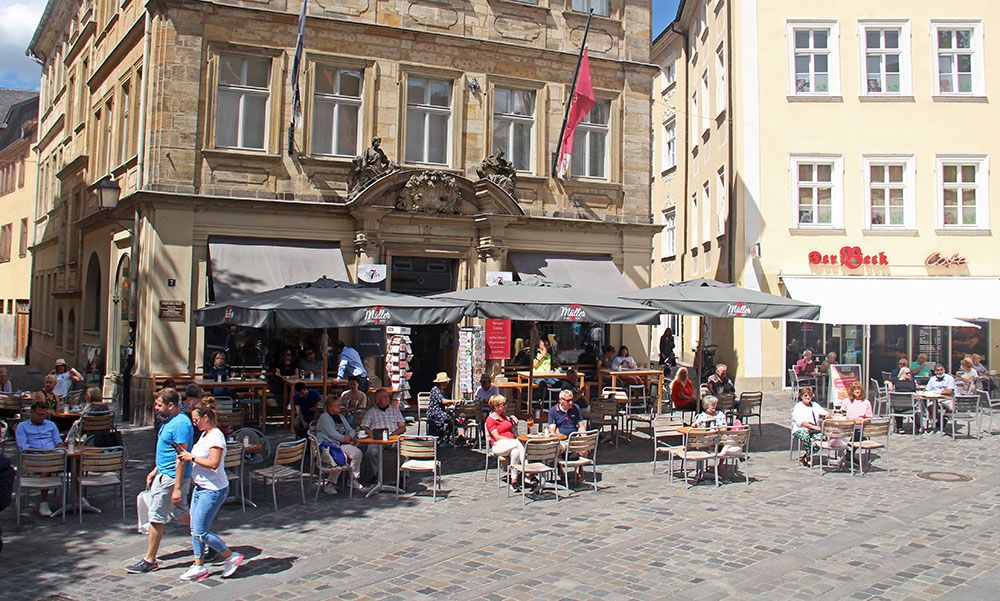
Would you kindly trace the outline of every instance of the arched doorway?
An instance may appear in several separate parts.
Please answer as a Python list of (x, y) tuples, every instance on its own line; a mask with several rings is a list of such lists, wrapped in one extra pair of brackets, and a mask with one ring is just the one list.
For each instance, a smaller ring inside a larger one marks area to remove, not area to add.
[(89, 259), (87, 267), (83, 313), (83, 330), (88, 331), (100, 331), (101, 321), (101, 271), (100, 262), (96, 253), (92, 253)]

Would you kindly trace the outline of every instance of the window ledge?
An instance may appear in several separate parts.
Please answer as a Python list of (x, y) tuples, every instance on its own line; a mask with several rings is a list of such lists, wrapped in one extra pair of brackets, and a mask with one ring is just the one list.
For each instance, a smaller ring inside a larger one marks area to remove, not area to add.
[(297, 160), (305, 165), (325, 166), (334, 167), (351, 167), (353, 158), (346, 157), (319, 155), (298, 155)]
[(793, 227), (789, 229), (789, 234), (793, 236), (819, 236), (842, 235), (846, 235), (846, 231), (844, 228), (822, 227)]
[(988, 97), (981, 95), (934, 95), (931, 99), (935, 102), (968, 103), (988, 103)]
[(571, 176), (565, 180), (564, 185), (572, 187), (584, 187), (621, 191), (625, 190), (623, 184), (602, 179), (590, 178), (575, 176)]
[(673, 173), (677, 171), (677, 166), (676, 164), (674, 165), (669, 167), (661, 171), (661, 177), (664, 177)]
[(517, 180), (520, 181), (542, 183), (548, 180), (550, 178), (548, 176), (540, 175), (532, 173), (527, 173), (517, 172)]
[(435, 171), (439, 171), (453, 175), (464, 176), (464, 172), (460, 169), (454, 168), (447, 165), (412, 163), (400, 163), (400, 168), (403, 170), (414, 170)]
[(663, 256), (660, 259), (661, 262), (664, 262), (675, 261), (677, 257), (675, 253), (669, 255)]
[(112, 169), (112, 175), (116, 178), (120, 177), (124, 173), (129, 169), (137, 165), (137, 155), (132, 155), (131, 157)]
[(787, 101), (795, 103), (801, 102), (810, 103), (808, 102), (829, 103), (843, 103), (843, 97), (839, 95), (787, 95)]
[(262, 151), (258, 151), (230, 148), (203, 148), (201, 151), (202, 155), (208, 158), (226, 158), (244, 160), (258, 160), (280, 162), (283, 157), (278, 153), (273, 154)]
[(521, 2), (517, 0), (490, 0), (490, 3), (496, 3), (501, 6), (505, 6), (525, 8), (530, 10), (532, 9), (548, 13), (550, 9), (549, 5), (543, 6), (539, 3)]
[(862, 230), (862, 235), (867, 236), (886, 236), (909, 237), (918, 237), (919, 235), (918, 231), (914, 229), (900, 228), (866, 228)]
[(671, 82), (661, 90), (661, 95), (665, 96), (672, 91), (677, 87), (677, 82), (675, 77), (675, 80)]
[(957, 228), (956, 228), (939, 228), (935, 230), (935, 234), (941, 236), (976, 236), (989, 237), (993, 235), (990, 229)]
[(865, 103), (892, 103), (915, 102), (913, 95), (863, 95), (859, 97), (859, 101)]

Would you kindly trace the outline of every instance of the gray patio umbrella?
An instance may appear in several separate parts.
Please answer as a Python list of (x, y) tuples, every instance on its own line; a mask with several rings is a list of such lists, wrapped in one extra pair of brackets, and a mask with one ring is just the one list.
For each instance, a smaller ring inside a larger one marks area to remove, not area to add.
[(531, 321), (654, 324), (659, 323), (659, 311), (612, 295), (550, 281), (537, 276), (525, 276), (522, 281), (439, 294), (431, 297), (438, 300), (466, 304), (466, 316)]
[(384, 325), (420, 325), (456, 323), (462, 319), (465, 305), (395, 293), (360, 286), (346, 282), (322, 278), (314, 282), (297, 284), (264, 292), (246, 295), (199, 309), (194, 312), (195, 322), (198, 326), (235, 325), (259, 328), (269, 326), (281, 328), (312, 329), (342, 327)]
[(695, 279), (623, 294), (621, 298), (641, 303), (668, 313), (723, 318), (748, 318), (778, 320), (814, 320), (819, 317), (820, 306), (798, 301), (794, 299), (770, 294), (708, 279)]
[[(521, 281), (434, 295), (435, 299), (466, 303), (466, 316), (475, 317), (532, 321), (530, 348), (535, 349), (538, 321), (646, 324), (650, 325), (659, 323), (659, 311), (642, 305), (590, 290), (550, 281), (539, 276), (525, 276)], [(534, 361), (529, 367), (529, 383), (534, 380)], [(528, 385), (528, 406), (530, 410), (532, 397), (532, 385)]]

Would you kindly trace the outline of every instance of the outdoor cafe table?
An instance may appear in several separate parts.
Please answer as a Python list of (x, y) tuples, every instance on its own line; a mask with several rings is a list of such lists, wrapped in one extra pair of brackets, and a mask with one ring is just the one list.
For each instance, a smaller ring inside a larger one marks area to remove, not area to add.
[[(67, 464), (67, 477), (66, 484), (68, 488), (66, 496), (66, 504), (53, 512), (52, 517), (57, 517), (61, 516), (68, 511), (75, 511), (77, 503), (76, 500), (76, 494), (77, 490), (76, 481), (79, 477), (80, 458), (84, 451), (91, 450), (100, 450), (100, 447), (96, 447), (77, 445), (71, 450), (66, 447), (58, 447), (66, 450)], [(100, 513), (99, 509), (93, 508), (95, 513)], [(62, 416), (67, 416), (73, 414), (58, 414)], [(84, 511), (90, 511), (85, 506)], [(57, 415), (53, 412), (50, 416)]]
[(604, 381), (606, 377), (610, 378), (610, 387), (617, 387), (617, 378), (623, 376), (637, 376), (642, 378), (647, 389), (651, 378), (657, 378), (657, 393), (656, 397), (657, 405), (656, 414), (662, 413), (662, 393), (664, 385), (664, 374), (663, 370), (622, 370), (600, 369), (598, 372), (598, 389), (603, 391), (604, 385)]
[[(193, 383), (201, 387), (203, 391), (207, 391), (217, 388), (225, 388), (248, 391), (255, 398), (259, 398), (261, 406), (259, 413), (259, 428), (263, 431), (266, 425), (267, 409), (266, 395), (267, 385), (267, 380), (256, 378), (250, 378), (246, 379), (231, 379), (220, 382), (216, 380), (208, 380), (202, 379), (193, 381)], [(254, 395), (254, 391), (259, 391), (259, 394)]]
[[(517, 371), (517, 383), (519, 387), (522, 386), (526, 389), (529, 384), (534, 385), (531, 381), (533, 379), (542, 379), (549, 378), (559, 380), (566, 379), (567, 375), (565, 372), (534, 372), (533, 374), (529, 371)], [(581, 372), (577, 373), (578, 380), (577, 385), (579, 389), (589, 401), (589, 394), (585, 385), (585, 375)], [(519, 400), (519, 411), (521, 411), (521, 403)], [(547, 401), (547, 399), (540, 399), (542, 402)], [(524, 400), (523, 394), (521, 399)]]
[(940, 393), (931, 391), (921, 390), (913, 394), (915, 398), (920, 399), (925, 403), (928, 413), (933, 413), (934, 417), (933, 424), (926, 424), (924, 429), (933, 429), (940, 428), (941, 418), (940, 406), (943, 401), (954, 401), (954, 396), (946, 396)]
[(517, 439), (522, 443), (526, 443), (529, 441), (543, 441), (556, 440), (563, 441), (568, 439), (567, 435), (560, 433), (555, 434), (547, 434), (543, 435), (539, 434), (520, 434)]
[(77, 420), (81, 418), (81, 413), (77, 412), (61, 412), (51, 411), (49, 414), (49, 419), (56, 424), (60, 432), (68, 431)]
[(356, 444), (361, 445), (366, 445), (368, 444), (377, 445), (378, 451), (378, 483), (370, 489), (366, 495), (366, 498), (381, 492), (388, 492), (401, 493), (405, 491), (393, 485), (384, 484), (383, 450), (387, 446), (395, 445), (399, 439), (399, 435), (394, 436), (390, 436), (386, 439), (365, 437), (356, 439)]
[(294, 387), (297, 383), (301, 382), (305, 384), (307, 388), (317, 388), (324, 389), (321, 394), (326, 394), (325, 388), (336, 390), (348, 388), (348, 381), (328, 378), (324, 382), (323, 378), (306, 379), (294, 377), (279, 376), (284, 384), (284, 396), (283, 413), (284, 419), (283, 424), (290, 427), (292, 414), (291, 407)]

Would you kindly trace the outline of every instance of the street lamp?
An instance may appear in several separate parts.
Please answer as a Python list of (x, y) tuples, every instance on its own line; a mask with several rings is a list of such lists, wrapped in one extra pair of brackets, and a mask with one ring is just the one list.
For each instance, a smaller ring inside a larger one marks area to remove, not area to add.
[(98, 199), (98, 203), (101, 210), (109, 212), (117, 208), (121, 193), (121, 189), (117, 181), (106, 175), (98, 184), (95, 190)]

